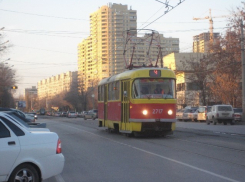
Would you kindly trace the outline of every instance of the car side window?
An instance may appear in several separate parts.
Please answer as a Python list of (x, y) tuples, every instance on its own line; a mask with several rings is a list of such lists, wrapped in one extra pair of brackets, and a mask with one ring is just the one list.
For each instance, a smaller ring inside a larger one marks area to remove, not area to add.
[(18, 127), (10, 121), (7, 119), (1, 116), (0, 115), (0, 119), (7, 125), (8, 125), (9, 128), (14, 132), (16, 136), (22, 136), (26, 134)]
[(10, 132), (9, 131), (1, 121), (0, 124), (0, 138), (5, 138), (10, 137)]

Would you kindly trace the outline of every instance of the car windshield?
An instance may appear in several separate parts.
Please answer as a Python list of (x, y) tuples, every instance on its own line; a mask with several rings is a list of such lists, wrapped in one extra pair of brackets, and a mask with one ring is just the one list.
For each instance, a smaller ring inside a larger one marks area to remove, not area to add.
[(175, 93), (175, 80), (173, 79), (167, 79), (159, 78), (155, 79), (151, 78), (142, 78), (140, 79), (135, 79), (135, 80), (132, 85), (132, 98), (137, 99), (148, 99), (152, 98), (157, 99), (163, 99), (161, 98), (167, 99), (171, 99), (176, 98)]
[(218, 106), (218, 111), (232, 111), (232, 110), (231, 106)]
[(199, 113), (204, 113), (206, 109), (206, 107), (199, 107)]

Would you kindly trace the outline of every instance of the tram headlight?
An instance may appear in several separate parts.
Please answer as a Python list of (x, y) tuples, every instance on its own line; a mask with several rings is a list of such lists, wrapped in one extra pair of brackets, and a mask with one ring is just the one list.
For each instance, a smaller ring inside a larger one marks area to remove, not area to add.
[(168, 115), (172, 115), (173, 113), (174, 112), (170, 109), (169, 111), (168, 109)]
[(144, 110), (142, 111), (143, 115), (147, 115), (148, 113), (148, 111), (146, 110)]

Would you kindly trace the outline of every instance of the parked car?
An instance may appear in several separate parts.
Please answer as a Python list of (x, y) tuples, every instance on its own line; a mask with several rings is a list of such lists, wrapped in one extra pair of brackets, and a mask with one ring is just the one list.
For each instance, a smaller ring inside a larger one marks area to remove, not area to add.
[(62, 112), (60, 116), (63, 117), (67, 117), (67, 112)]
[(180, 121), (182, 121), (183, 117), (183, 115), (184, 109), (178, 109), (176, 113), (176, 119)]
[(206, 122), (207, 113), (210, 112), (212, 107), (210, 106), (199, 106), (198, 111), (197, 117), (197, 121), (201, 121), (199, 122), (205, 121)]
[(24, 118), (14, 111), (1, 111), (0, 113), (2, 118), (3, 117), (10, 118), (19, 125), (28, 129), (28, 130), (35, 131), (33, 130), (38, 131), (40, 130), (45, 131), (49, 131), (48, 127), (47, 129), (46, 127), (46, 123), (35, 123), (31, 122), (28, 120)]
[(33, 114), (25, 113), (27, 119), (31, 121), (31, 122), (35, 122), (36, 120), (35, 115)]
[(60, 117), (61, 113), (60, 112), (56, 112), (54, 115), (54, 116), (59, 117)]
[(183, 121), (191, 121), (193, 117), (193, 113), (197, 110), (197, 107), (186, 107), (183, 113), (183, 119), (182, 117)]
[(11, 108), (0, 108), (0, 111), (13, 111), (22, 117), (26, 119), (24, 120), (28, 120), (30, 122), (35, 122), (35, 116), (32, 114), (27, 114), (19, 110)]
[(242, 120), (242, 112), (243, 112), (242, 108), (233, 108), (234, 114), (234, 121), (237, 122), (241, 122)]
[(69, 111), (67, 114), (67, 117), (70, 118), (77, 118), (77, 113), (73, 111)]
[(222, 121), (224, 125), (227, 125), (228, 121), (232, 126), (234, 123), (234, 113), (233, 109), (231, 105), (214, 105), (213, 107), (212, 105), (211, 111), (207, 113), (207, 118), (206, 123), (209, 124), (212, 122), (215, 126), (218, 123), (222, 123)]
[(197, 108), (196, 110), (193, 114), (192, 112), (192, 121), (198, 122), (197, 121), (199, 120), (197, 119), (198, 117), (199, 112), (198, 114), (199, 110)]
[(37, 113), (35, 112), (30, 112), (25, 114), (33, 114), (36, 121), (38, 118)]
[(94, 109), (89, 111), (92, 111), (94, 113), (96, 118), (98, 118), (98, 110), (96, 109)]
[(84, 118), (85, 114), (89, 113), (87, 111), (83, 111), (79, 114), (79, 118), (80, 117)]
[(48, 111), (46, 113), (47, 116), (52, 116), (52, 113)]
[(18, 181), (41, 181), (40, 179), (44, 180), (53, 176), (57, 175), (61, 173), (63, 169), (65, 160), (62, 151), (61, 146), (61, 142), (57, 134), (53, 132), (43, 131), (30, 131), (20, 125), (8, 117), (4, 117), (4, 113), (0, 113), (0, 167), (0, 182), (7, 181), (11, 182)]
[(84, 116), (84, 120), (89, 119), (93, 119), (94, 121), (97, 117), (98, 119), (98, 110), (91, 110), (87, 112)]

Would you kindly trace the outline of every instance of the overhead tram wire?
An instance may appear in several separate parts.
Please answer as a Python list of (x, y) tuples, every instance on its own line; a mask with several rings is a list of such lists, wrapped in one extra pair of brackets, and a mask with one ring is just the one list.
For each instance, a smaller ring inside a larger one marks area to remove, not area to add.
[[(151, 19), (154, 15), (159, 12), (165, 5), (163, 6), (157, 11), (156, 12), (156, 13), (155, 13), (147, 20), (146, 21), (146, 22), (141, 22), (144, 23), (140, 26), (142, 26), (146, 23), (147, 23), (147, 21)], [(139, 21), (138, 23), (140, 23)]]
[[(156, 0), (157, 1), (166, 5), (166, 8), (168, 8), (164, 13), (164, 14), (159, 17), (148, 24), (141, 29), (143, 29), (147, 27), (162, 17), (169, 12), (174, 9), (179, 5), (185, 1), (186, 0), (180, 0), (178, 4), (174, 6), (172, 6), (168, 4), (166, 4), (169, 2), (166, 1), (167, 3), (163, 3), (163, 2)], [(169, 10), (169, 7), (173, 8)]]

